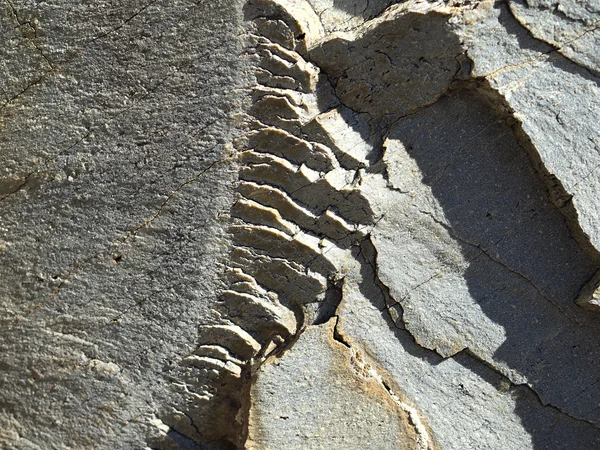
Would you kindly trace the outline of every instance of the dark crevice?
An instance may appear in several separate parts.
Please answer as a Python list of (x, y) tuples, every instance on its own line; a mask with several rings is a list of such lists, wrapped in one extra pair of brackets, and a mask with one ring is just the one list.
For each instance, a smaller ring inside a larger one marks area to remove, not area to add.
[(101, 33), (86, 43), (85, 46), (86, 47), (94, 43), (99, 40), (104, 38), (121, 29), (138, 16), (150, 7), (158, 2), (160, 0), (152, 0), (137, 10), (131, 15), (125, 19), (118, 25), (105, 32)]
[(338, 342), (348, 348), (352, 348), (352, 345), (347, 341), (345, 337), (341, 332), (339, 328), (339, 316), (335, 316), (335, 323), (332, 336), (334, 340)]
[(328, 288), (325, 294), (323, 301), (319, 302), (318, 305), (317, 313), (312, 325), (321, 325), (327, 322), (336, 315), (337, 311), (342, 299), (342, 288), (344, 283), (344, 279), (337, 280), (330, 277), (328, 281)]
[[(31, 21), (24, 21), (20, 19), (18, 12), (13, 4), (12, 0), (6, 0), (14, 19), (18, 25), (21, 31), (23, 38), (31, 44), (42, 57), (51, 70), (54, 69), (55, 65), (49, 58), (37, 42), (37, 29), (34, 22), (33, 24)], [(33, 33), (33, 37), (29, 36), (29, 33), (24, 31), (25, 27)]]
[(17, 193), (23, 189), (26, 186), (33, 174), (34, 173), (31, 173), (27, 175), (26, 176), (21, 183), (9, 192), (0, 197), (0, 203), (4, 201), (11, 196)]

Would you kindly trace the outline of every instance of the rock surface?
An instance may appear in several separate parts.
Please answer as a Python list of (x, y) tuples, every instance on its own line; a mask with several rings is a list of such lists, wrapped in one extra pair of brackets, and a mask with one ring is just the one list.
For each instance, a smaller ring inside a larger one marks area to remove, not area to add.
[(216, 2), (33, 2), (6, 0), (0, 7), (0, 172), (0, 350), (0, 449), (77, 448), (225, 449), (240, 448), (590, 449), (600, 447), (600, 333), (600, 7), (596, 1), (474, 1), (220, 0)]
[[(362, 356), (335, 339), (335, 318), (320, 326), (309, 326), (292, 352), (287, 353), (272, 363), (267, 362), (258, 373), (257, 380), (251, 391), (254, 407), (250, 411), (248, 448), (348, 448), (409, 449), (414, 447), (418, 434), (409, 423), (408, 413), (403, 408), (402, 402), (395, 400), (369, 363), (364, 362)], [(275, 395), (284, 391), (287, 395)]]

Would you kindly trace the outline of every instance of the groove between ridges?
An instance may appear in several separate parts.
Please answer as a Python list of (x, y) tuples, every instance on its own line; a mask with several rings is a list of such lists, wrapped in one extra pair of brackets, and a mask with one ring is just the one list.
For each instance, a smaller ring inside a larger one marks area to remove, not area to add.
[[(221, 412), (210, 419), (196, 408), (185, 415), (201, 433), (192, 438), (201, 441), (220, 439), (241, 447), (244, 438), (242, 410), (246, 400), (251, 375), (266, 358), (289, 345), (301, 331), (305, 321), (304, 306), (322, 301), (333, 279), (339, 278), (340, 261), (347, 260), (351, 246), (365, 237), (364, 227), (372, 223), (372, 214), (369, 205), (356, 188), (357, 170), (361, 167), (347, 154), (340, 165), (340, 149), (326, 145), (332, 142), (323, 126), (321, 115), (332, 115), (319, 106), (320, 87), (323, 83), (318, 68), (301, 57), (307, 48), (300, 25), (280, 11), (277, 1), (249, 1), (260, 13), (254, 15), (253, 22), (257, 31), (247, 55), (256, 62), (256, 86), (253, 90), (248, 132), (235, 142), (241, 164), (237, 189), (238, 198), (232, 206), (230, 232), (233, 248), (223, 279), (224, 287), (214, 307), (221, 323), (200, 326), (196, 351), (182, 361), (195, 384), (200, 377), (208, 380), (200, 396)], [(185, 428), (174, 426), (178, 433)]]

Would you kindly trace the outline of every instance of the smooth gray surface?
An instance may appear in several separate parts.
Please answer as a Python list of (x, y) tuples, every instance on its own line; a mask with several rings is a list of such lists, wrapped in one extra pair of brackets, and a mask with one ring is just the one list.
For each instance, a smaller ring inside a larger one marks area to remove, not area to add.
[(505, 5), (482, 4), (482, 9), (473, 11), (472, 16), (467, 15), (458, 32), (463, 35), (468, 54), (473, 62), (473, 75), (486, 78), (494, 90), (504, 98), (506, 106), (514, 115), (534, 147), (546, 171), (558, 179), (559, 190), (567, 192), (556, 200), (558, 204), (568, 210), (572, 207), (575, 212), (566, 212), (583, 232), (596, 251), (600, 248), (598, 192), (600, 184), (599, 172), (600, 168), (600, 131), (597, 125), (600, 120), (600, 97), (598, 93), (600, 78), (583, 65), (567, 58), (543, 41), (532, 38), (529, 31), (516, 20)]
[(573, 303), (579, 290), (596, 271), (596, 265), (571, 236), (564, 217), (549, 200), (544, 184), (536, 175), (526, 154), (519, 146), (511, 130), (499, 120), (487, 102), (470, 92), (459, 92), (418, 113), (397, 123), (388, 138), (385, 158), (391, 183), (399, 191), (406, 192), (373, 231), (374, 244), (378, 251), (379, 277), (404, 309), (403, 323), (418, 343), (447, 357), (468, 349), (517, 383), (528, 383), (538, 392), (543, 401), (554, 405), (571, 415), (598, 423), (600, 419), (586, 402), (574, 401), (584, 386), (592, 404), (600, 401), (600, 391), (596, 390), (595, 362), (600, 347), (597, 318)]

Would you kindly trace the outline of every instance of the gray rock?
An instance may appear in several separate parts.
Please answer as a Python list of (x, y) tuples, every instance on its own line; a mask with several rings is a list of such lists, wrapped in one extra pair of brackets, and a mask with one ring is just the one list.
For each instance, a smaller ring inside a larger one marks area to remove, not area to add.
[(579, 1), (558, 1), (536, 0), (531, 1), (513, 0), (509, 4), (512, 12), (521, 24), (528, 29), (535, 38), (546, 42), (553, 46), (557, 51), (577, 64), (586, 68), (598, 75), (600, 71), (600, 58), (596, 50), (600, 42), (600, 4), (597, 0)]
[[(447, 88), (460, 69), (459, 56), (462, 52), (457, 36), (448, 28), (446, 13), (425, 3), (408, 2), (404, 5), (390, 8), (379, 17), (368, 22), (364, 26), (345, 34), (334, 34), (318, 43), (310, 52), (310, 57), (329, 77), (341, 102), (353, 110), (379, 116), (396, 117), (411, 113), (417, 107), (434, 102)], [(400, 34), (396, 30), (404, 30)]]
[[(599, 149), (600, 137), (598, 127), (599, 116), (598, 77), (557, 52), (553, 48), (531, 38), (528, 31), (515, 20), (504, 6), (492, 8), (488, 5), (484, 20), (475, 11), (462, 25), (468, 52), (473, 61), (473, 75), (485, 78), (492, 88), (503, 97), (505, 104), (504, 108), (512, 112), (519, 125), (520, 132), (525, 134), (521, 140), (540, 170), (552, 193), (552, 201), (560, 207), (571, 223), (572, 231), (583, 246), (590, 246), (589, 252), (597, 254), (600, 244), (598, 221), (598, 204), (600, 155)], [(500, 39), (491, 37), (493, 32)]]
[[(467, 349), (518, 384), (528, 384), (536, 389), (542, 399), (577, 417), (598, 421), (584, 405), (571, 405), (568, 399), (578, 394), (582, 386), (594, 386), (593, 356), (600, 344), (589, 330), (598, 328), (598, 320), (580, 309), (574, 302), (582, 285), (595, 273), (596, 265), (571, 236), (564, 217), (549, 200), (545, 187), (510, 129), (498, 119), (491, 105), (472, 93), (460, 91), (417, 114), (400, 121), (393, 128), (386, 143), (386, 160), (390, 183), (396, 191), (379, 206), (386, 215), (371, 232), (378, 254), (379, 278), (390, 290), (390, 295), (404, 308), (403, 324), (421, 345), (447, 358)], [(566, 349), (574, 347), (582, 348), (591, 358), (582, 360)], [(559, 359), (549, 358), (549, 351), (564, 355)], [(573, 383), (561, 382), (566, 375)], [(381, 189), (377, 183), (372, 189), (377, 192)]]
[[(34, 3), (16, 1), (2, 11), (2, 26), (15, 35), (14, 42), (2, 40), (2, 95), (0, 152), (2, 175), (0, 230), (2, 369), (0, 396), (1, 448), (143, 448), (148, 435), (160, 432), (155, 421), (174, 410), (180, 411), (201, 392), (203, 376), (184, 381), (180, 361), (194, 348), (198, 326), (214, 318), (208, 298), (214, 298), (220, 285), (218, 274), (229, 249), (225, 226), (232, 201), (231, 183), (237, 178), (231, 143), (233, 115), (242, 108), (239, 94), (247, 82), (237, 39), (241, 22), (241, 5), (231, 1), (199, 5), (188, 2), (130, 3)], [(54, 68), (46, 68), (42, 52)]]
[(409, 423), (407, 414), (378, 379), (374, 369), (362, 357), (335, 339), (335, 318), (323, 325), (308, 328), (293, 350), (274, 361), (263, 366), (257, 375), (257, 381), (252, 390), (252, 404), (250, 412), (248, 449), (283, 448), (296, 449), (309, 448), (355, 448), (402, 449), (414, 448), (416, 434)]
[(212, 449), (250, 448), (585, 449), (600, 447), (598, 301), (600, 279), (599, 184), (598, 6), (592, 2), (472, 2), (284, 0), (75, 3), (10, 0), (0, 6), (0, 163), (0, 308), (0, 449), (99, 448)]
[(549, 406), (544, 406), (531, 390), (521, 385), (515, 385), (466, 351), (445, 359), (417, 344), (408, 332), (396, 327), (389, 318), (383, 320), (379, 305), (383, 298), (371, 286), (377, 274), (367, 265), (360, 274), (347, 282), (345, 298), (340, 308), (339, 332), (354, 350), (365, 353), (379, 362), (382, 370), (400, 385), (398, 394), (410, 400), (426, 422), (440, 449), (478, 448), (483, 449), (513, 448), (518, 449), (584, 449), (597, 447), (600, 436), (598, 429), (591, 424), (574, 419)]

